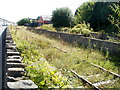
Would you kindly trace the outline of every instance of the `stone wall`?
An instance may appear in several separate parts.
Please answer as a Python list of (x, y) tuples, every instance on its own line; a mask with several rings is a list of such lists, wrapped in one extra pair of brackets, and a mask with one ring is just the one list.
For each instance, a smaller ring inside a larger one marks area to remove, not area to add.
[(70, 34), (66, 33), (58, 32), (49, 31), (40, 29), (36, 29), (36, 32), (39, 34), (43, 34), (49, 37), (56, 38), (54, 39), (59, 39), (72, 44), (76, 44), (81, 45), (86, 47), (90, 47), (96, 49), (98, 49), (103, 51), (107, 51), (110, 53), (108, 54), (120, 56), (120, 52), (119, 54), (120, 50), (120, 43), (116, 42), (111, 42), (99, 39), (89, 38), (90, 37), (85, 37), (82, 35)]

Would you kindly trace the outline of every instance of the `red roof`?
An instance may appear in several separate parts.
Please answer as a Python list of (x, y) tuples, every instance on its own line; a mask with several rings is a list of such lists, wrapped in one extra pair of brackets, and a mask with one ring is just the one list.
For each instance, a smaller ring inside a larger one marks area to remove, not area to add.
[(38, 23), (49, 23), (51, 21), (51, 17), (53, 16), (41, 16), (39, 17), (38, 18)]

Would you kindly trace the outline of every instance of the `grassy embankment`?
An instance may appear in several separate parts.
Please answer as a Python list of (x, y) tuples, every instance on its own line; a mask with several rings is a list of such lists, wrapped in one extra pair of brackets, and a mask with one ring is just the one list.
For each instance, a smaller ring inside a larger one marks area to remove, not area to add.
[[(45, 87), (70, 87), (67, 85), (72, 85), (70, 81), (70, 83), (67, 82), (68, 80), (66, 72), (70, 73), (69, 72), (68, 70), (72, 69), (74, 70), (81, 75), (87, 76), (96, 74), (101, 73), (103, 73), (104, 74), (101, 70), (95, 67), (90, 65), (88, 62), (92, 62), (101, 66), (111, 71), (118, 73), (118, 70), (119, 62), (117, 66), (114, 62), (113, 63), (107, 54), (106, 56), (99, 52), (92, 49), (87, 49), (73, 46), (69, 45), (66, 43), (65, 42), (47, 38), (47, 37), (43, 35), (39, 35), (32, 32), (26, 30), (26, 28), (20, 27), (17, 30), (17, 31), (14, 29), (11, 30), (12, 35), (17, 45), (18, 49), (22, 54), (23, 58), (24, 56), (24, 61), (23, 61), (27, 66), (26, 65), (26, 69), (28, 72), (27, 74), (40, 88)], [(96, 82), (102, 80), (106, 80), (114, 77), (106, 73), (105, 74), (104, 77), (100, 77), (98, 81), (96, 78)], [(75, 86), (79, 86), (78, 83), (77, 81)], [(96, 77), (94, 77), (90, 79), (92, 80)], [(59, 75), (60, 72), (59, 71), (63, 72), (60, 74)]]

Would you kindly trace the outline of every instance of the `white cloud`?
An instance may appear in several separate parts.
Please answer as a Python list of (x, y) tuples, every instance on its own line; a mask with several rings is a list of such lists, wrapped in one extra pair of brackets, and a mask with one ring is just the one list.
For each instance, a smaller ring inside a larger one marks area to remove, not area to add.
[(84, 2), (87, 0), (0, 0), (0, 18), (3, 18), (11, 21), (15, 21), (15, 22), (21, 19), (26, 17), (37, 18), (37, 16), (42, 15), (51, 15), (53, 10), (57, 9), (56, 8), (64, 7), (68, 7), (72, 10), (73, 14), (77, 8)]

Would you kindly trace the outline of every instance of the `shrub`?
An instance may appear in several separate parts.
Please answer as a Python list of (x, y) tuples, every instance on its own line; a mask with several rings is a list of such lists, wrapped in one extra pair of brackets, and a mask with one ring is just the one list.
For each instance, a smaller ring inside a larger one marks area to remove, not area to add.
[(83, 34), (85, 36), (89, 36), (90, 32), (92, 32), (92, 29), (91, 29), (89, 24), (82, 23), (84, 24), (79, 24), (73, 27), (70, 31), (70, 33), (81, 34)]
[(52, 24), (46, 25), (45, 24), (41, 26), (40, 29), (46, 29), (52, 31), (56, 31)]
[(70, 28), (68, 27), (61, 27), (63, 28), (59, 28), (59, 31), (65, 32), (69, 32)]
[(20, 26), (25, 25), (28, 25), (30, 22), (29, 18), (24, 18), (20, 20), (16, 23)]
[(54, 27), (68, 27), (72, 26), (73, 22), (73, 16), (71, 10), (68, 8), (59, 8), (55, 10), (52, 12), (52, 22)]

